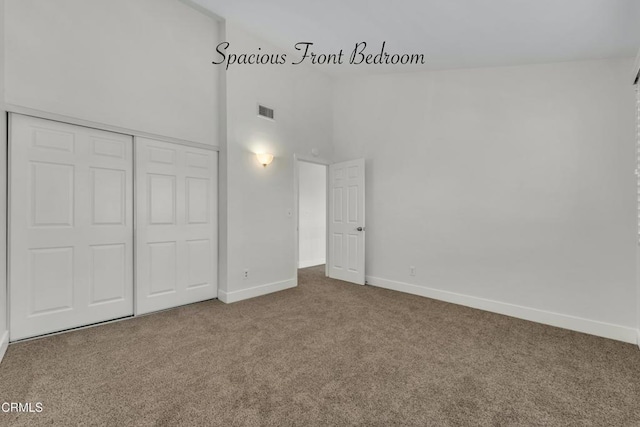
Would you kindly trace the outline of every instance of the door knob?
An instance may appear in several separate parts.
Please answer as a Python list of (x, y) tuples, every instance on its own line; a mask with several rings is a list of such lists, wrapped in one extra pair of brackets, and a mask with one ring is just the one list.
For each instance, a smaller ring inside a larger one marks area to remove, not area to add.
[(356, 230), (360, 232), (365, 230), (365, 227), (357, 227)]

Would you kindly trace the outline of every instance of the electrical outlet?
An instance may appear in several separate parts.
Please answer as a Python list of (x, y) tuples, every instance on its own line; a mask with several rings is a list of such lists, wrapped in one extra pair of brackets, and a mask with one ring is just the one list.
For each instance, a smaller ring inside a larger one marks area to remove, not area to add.
[(416, 270), (415, 266), (410, 266), (409, 268), (409, 272), (410, 276), (415, 276), (416, 274)]
[(249, 269), (245, 269), (243, 272), (243, 279), (248, 279), (249, 277)]

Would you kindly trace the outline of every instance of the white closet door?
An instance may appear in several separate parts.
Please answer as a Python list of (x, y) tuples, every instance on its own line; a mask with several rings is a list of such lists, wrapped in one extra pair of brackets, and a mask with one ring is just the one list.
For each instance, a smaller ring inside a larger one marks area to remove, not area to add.
[(141, 314), (217, 297), (217, 152), (142, 138), (136, 138), (136, 314)]
[(10, 244), (9, 263), (10, 295), (10, 339), (16, 340), (126, 316), (133, 314), (133, 224), (132, 137), (20, 115), (12, 114), (10, 125)]

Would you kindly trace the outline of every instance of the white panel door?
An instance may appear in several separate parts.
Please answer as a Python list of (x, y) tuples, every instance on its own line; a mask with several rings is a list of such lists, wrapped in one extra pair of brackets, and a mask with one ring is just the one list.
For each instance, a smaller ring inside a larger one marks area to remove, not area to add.
[(330, 165), (329, 169), (330, 179), (329, 218), (329, 276), (333, 278), (364, 285), (365, 281), (365, 202), (364, 196), (365, 186), (365, 163), (363, 158), (351, 161)]
[(142, 314), (217, 297), (217, 152), (136, 137), (136, 314)]
[(20, 115), (12, 114), (10, 125), (10, 243), (9, 264), (10, 296), (10, 336), (12, 341), (121, 317), (133, 315), (133, 224), (132, 137), (113, 133)]

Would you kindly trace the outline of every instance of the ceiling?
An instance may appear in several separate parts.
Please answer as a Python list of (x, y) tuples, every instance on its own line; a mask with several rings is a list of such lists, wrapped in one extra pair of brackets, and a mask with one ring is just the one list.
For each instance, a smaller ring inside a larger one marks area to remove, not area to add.
[(367, 41), (372, 53), (380, 52), (380, 43), (385, 40), (388, 53), (413, 53), (424, 54), (426, 64), (419, 67), (413, 65), (399, 66), (357, 67), (346, 65), (331, 68), (329, 72), (370, 71), (405, 71), (418, 68), (442, 69), (497, 66), (619, 57), (635, 57), (640, 47), (640, 0), (322, 0), (194, 0), (199, 4), (229, 21), (234, 22), (282, 49), (292, 53), (295, 42), (311, 41), (318, 53), (333, 53), (343, 49), (346, 55), (350, 54), (356, 42)]

